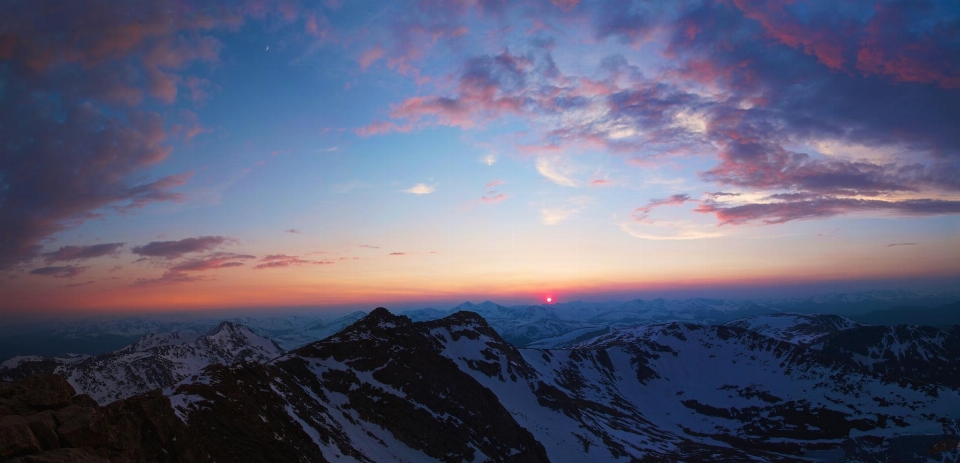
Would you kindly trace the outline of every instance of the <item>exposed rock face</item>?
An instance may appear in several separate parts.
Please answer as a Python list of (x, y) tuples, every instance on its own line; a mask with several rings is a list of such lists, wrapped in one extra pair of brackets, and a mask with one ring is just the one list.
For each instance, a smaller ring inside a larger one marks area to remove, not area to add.
[(168, 399), (158, 394), (144, 395), (103, 408), (86, 395), (75, 395), (73, 388), (60, 375), (40, 374), (15, 382), (0, 383), (0, 462), (94, 462), (203, 461), (204, 454), (190, 437), (185, 425), (174, 415)]

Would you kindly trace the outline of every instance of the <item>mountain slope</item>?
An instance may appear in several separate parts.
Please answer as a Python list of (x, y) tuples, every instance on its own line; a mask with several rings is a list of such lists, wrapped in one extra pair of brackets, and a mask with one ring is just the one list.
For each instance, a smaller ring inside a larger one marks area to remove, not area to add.
[[(311, 461), (330, 461), (340, 458), (356, 461), (507, 461), (528, 462), (547, 461), (543, 447), (517, 423), (491, 392), (473, 381), (451, 361), (438, 356), (438, 341), (413, 328), (410, 320), (392, 315), (380, 308), (340, 334), (289, 353), (265, 365), (216, 366), (208, 369), (196, 382), (186, 382), (167, 390), (173, 404), (191, 428), (203, 433), (215, 429), (233, 429), (228, 437), (219, 432), (204, 433), (215, 453), (240, 460), (264, 447), (280, 458), (300, 455)], [(250, 423), (240, 429), (231, 424), (238, 422)]]
[(478, 315), (463, 311), (440, 320), (416, 323), (379, 308), (365, 318), (331, 338), (302, 347), (265, 364), (218, 365), (165, 390), (177, 413), (213, 454), (236, 459), (265, 452), (280, 456), (303, 456), (312, 461), (773, 461), (807, 461), (827, 456), (853, 456), (870, 461), (926, 461), (934, 444), (956, 437), (960, 410), (960, 392), (936, 383), (920, 385), (890, 381), (856, 361), (733, 326), (710, 326), (673, 323), (613, 331), (569, 350), (516, 349)]
[(173, 384), (191, 375), (198, 373), (205, 367), (212, 364), (230, 364), (238, 362), (264, 362), (280, 355), (282, 351), (273, 341), (259, 336), (244, 326), (231, 322), (223, 322), (203, 335), (188, 333), (167, 333), (147, 335), (130, 345), (117, 351), (76, 361), (71, 359), (38, 357), (5, 362), (14, 370), (0, 371), (2, 375), (11, 379), (24, 376), (24, 372), (53, 372), (64, 376), (78, 392), (89, 395), (100, 404), (104, 404)]
[(836, 315), (779, 313), (749, 317), (726, 323), (725, 326), (741, 328), (755, 332), (790, 343), (801, 345), (811, 345), (816, 344), (836, 334), (841, 331), (861, 326), (852, 320)]
[(746, 318), (725, 324), (730, 327), (744, 328), (769, 337), (790, 343), (807, 346), (833, 358), (852, 362), (887, 381), (911, 381), (925, 384), (930, 383), (956, 388), (960, 386), (960, 325), (946, 331), (930, 326), (900, 325), (890, 326), (880, 325), (876, 326), (866, 325), (835, 315), (811, 314), (774, 314)]

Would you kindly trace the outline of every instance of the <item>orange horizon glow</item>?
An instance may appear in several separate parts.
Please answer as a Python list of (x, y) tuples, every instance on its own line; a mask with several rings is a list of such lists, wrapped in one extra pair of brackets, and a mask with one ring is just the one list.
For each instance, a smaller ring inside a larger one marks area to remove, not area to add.
[[(28, 311), (72, 313), (118, 313), (194, 311), (228, 309), (313, 308), (318, 310), (399, 305), (406, 307), (430, 307), (439, 303), (455, 304), (460, 302), (489, 300), (500, 303), (536, 304), (539, 300), (551, 304), (557, 302), (556, 295), (536, 296), (543, 293), (533, 288), (544, 287), (543, 282), (530, 281), (525, 284), (517, 283), (478, 287), (466, 284), (412, 287), (402, 282), (389, 287), (358, 284), (342, 284), (326, 283), (275, 287), (268, 284), (233, 286), (220, 281), (221, 290), (197, 286), (189, 288), (181, 286), (174, 292), (165, 287), (143, 288), (120, 288), (114, 291), (94, 291), (84, 294), (37, 294), (27, 289), (20, 293), (11, 293), (6, 305)], [(746, 300), (754, 292), (770, 293), (776, 289), (829, 284), (869, 286), (871, 281), (888, 281), (889, 276), (881, 273), (867, 277), (851, 278), (847, 275), (812, 275), (788, 280), (772, 276), (748, 278), (698, 278), (653, 280), (642, 283), (625, 280), (602, 283), (552, 279), (555, 286), (565, 288), (566, 301), (585, 300), (600, 302), (638, 298), (651, 294), (695, 292), (701, 295), (717, 292), (740, 292)], [(922, 282), (937, 275), (917, 274), (911, 278)], [(960, 282), (960, 271), (951, 280)]]

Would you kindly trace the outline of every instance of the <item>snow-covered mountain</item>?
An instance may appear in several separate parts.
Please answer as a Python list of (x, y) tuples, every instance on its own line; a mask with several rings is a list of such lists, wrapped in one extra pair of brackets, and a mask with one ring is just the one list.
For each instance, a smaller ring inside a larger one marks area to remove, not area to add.
[[(932, 381), (922, 384), (898, 381), (831, 347), (812, 348), (794, 334), (810, 331), (778, 324), (776, 332), (793, 339), (789, 342), (738, 326), (665, 323), (615, 330), (565, 350), (518, 349), (508, 343), (476, 313), (459, 312), (440, 320), (417, 323), (379, 308), (339, 334), (288, 353), (265, 364), (215, 366), (164, 390), (178, 416), (218, 459), (256, 458), (247, 452), (269, 452), (276, 459), (323, 461), (816, 461), (954, 461), (960, 417), (960, 389)], [(837, 330), (833, 339), (863, 327)], [(794, 317), (799, 325), (811, 321)]]
[[(564, 349), (515, 348), (475, 312), (459, 311), (438, 320), (415, 322), (380, 308), (334, 335), (282, 354), (272, 342), (230, 321), (203, 335), (186, 333), (145, 336), (129, 347), (105, 356), (62, 359), (61, 369), (79, 391), (140, 388), (135, 378), (165, 382), (177, 374), (179, 382), (99, 408), (81, 396), (49, 406), (45, 395), (29, 394), (30, 388), (62, 391), (52, 376), (35, 375), (16, 384), (0, 383), (0, 413), (21, 414), (26, 424), (37, 406), (56, 407), (54, 418), (84, 408), (84, 416), (103, 424), (77, 438), (71, 426), (54, 424), (60, 444), (99, 454), (176, 455), (179, 461), (517, 461), (852, 461), (956, 461), (960, 456), (960, 361), (960, 329), (948, 332), (926, 327), (873, 327), (834, 316), (798, 314), (763, 315), (722, 325), (675, 322), (646, 324), (584, 335)], [(490, 304), (473, 306), (490, 314), (530, 321), (568, 321), (541, 307), (507, 308)], [(111, 434), (142, 436), (111, 445)], [(69, 375), (83, 366), (87, 383)], [(19, 433), (41, 432), (25, 425)]]
[(88, 394), (99, 403), (103, 404), (170, 385), (199, 372), (205, 367), (212, 364), (231, 364), (239, 362), (265, 362), (280, 355), (283, 351), (275, 342), (258, 335), (242, 325), (231, 322), (223, 322), (204, 334), (174, 332), (146, 335), (127, 347), (111, 353), (94, 356), (63, 358), (28, 356), (13, 358), (0, 365), (0, 377), (21, 377), (31, 373), (50, 372), (62, 375), (79, 393)]
[(802, 345), (814, 345), (842, 331), (862, 326), (861, 324), (847, 318), (835, 315), (815, 314), (778, 313), (748, 317), (726, 323), (726, 326), (741, 328), (755, 332), (790, 343)]

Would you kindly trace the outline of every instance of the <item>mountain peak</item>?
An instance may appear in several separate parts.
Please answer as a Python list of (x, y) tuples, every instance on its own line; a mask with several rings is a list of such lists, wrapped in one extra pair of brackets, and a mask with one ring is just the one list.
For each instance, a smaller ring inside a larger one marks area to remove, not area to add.
[(236, 322), (228, 321), (223, 321), (207, 332), (205, 336), (212, 336), (222, 332), (232, 333), (237, 332), (244, 330), (250, 330), (245, 326)]
[(408, 317), (394, 314), (384, 307), (378, 307), (364, 317), (351, 325), (344, 332), (352, 330), (369, 331), (395, 328), (399, 326), (407, 325), (411, 323)]
[(473, 303), (469, 301), (466, 301), (460, 304), (453, 309), (452, 312), (463, 311), (470, 311), (474, 312), (495, 310), (504, 307), (499, 304), (493, 302), (489, 300), (486, 300), (478, 304)]
[(482, 326), (489, 326), (486, 320), (476, 312), (463, 310), (464, 311), (459, 311), (445, 317), (441, 320), (451, 325), (463, 325), (470, 324)]
[(385, 320), (392, 321), (400, 317), (396, 316), (387, 309), (383, 307), (377, 307), (364, 317), (366, 319), (375, 320), (380, 319)]

